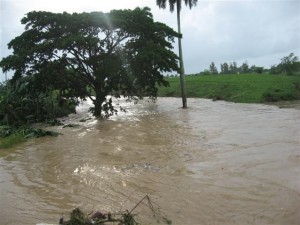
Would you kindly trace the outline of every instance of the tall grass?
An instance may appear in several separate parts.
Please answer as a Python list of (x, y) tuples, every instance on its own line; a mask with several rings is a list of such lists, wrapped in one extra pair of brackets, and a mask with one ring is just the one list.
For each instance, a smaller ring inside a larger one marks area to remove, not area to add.
[(16, 145), (26, 141), (26, 139), (23, 135), (19, 134), (14, 134), (4, 138), (0, 138), (0, 149), (10, 148)]
[(26, 126), (24, 126), (17, 128), (12, 127), (8, 126), (0, 126), (0, 149), (6, 148), (10, 148), (31, 138), (35, 138), (47, 136), (57, 136), (60, 134), (58, 133), (53, 131), (49, 131), (37, 128), (30, 127)]

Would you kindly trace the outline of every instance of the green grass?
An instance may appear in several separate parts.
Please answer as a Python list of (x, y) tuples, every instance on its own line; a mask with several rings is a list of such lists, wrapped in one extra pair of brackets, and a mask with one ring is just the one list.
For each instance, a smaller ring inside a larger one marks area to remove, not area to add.
[(19, 134), (14, 134), (4, 138), (0, 138), (0, 149), (3, 149), (10, 148), (16, 145), (26, 141), (26, 139), (23, 135)]
[(53, 131), (49, 131), (37, 128), (30, 127), (26, 126), (23, 126), (18, 128), (7, 126), (0, 126), (0, 149), (9, 148), (13, 147), (18, 144), (22, 143), (31, 138), (37, 138), (47, 136), (57, 136), (61, 133), (59, 133)]
[[(186, 83), (187, 97), (204, 98), (208, 98), (218, 100), (222, 100), (245, 103), (259, 103), (277, 101), (293, 100), (300, 99), (300, 76), (273, 75), (265, 74), (260, 75), (256, 74), (244, 74), (238, 75), (216, 75), (186, 76)], [(159, 87), (158, 96), (162, 97), (167, 96), (177, 97), (181, 96), (180, 81), (178, 77), (165, 79), (170, 82), (170, 87)]]

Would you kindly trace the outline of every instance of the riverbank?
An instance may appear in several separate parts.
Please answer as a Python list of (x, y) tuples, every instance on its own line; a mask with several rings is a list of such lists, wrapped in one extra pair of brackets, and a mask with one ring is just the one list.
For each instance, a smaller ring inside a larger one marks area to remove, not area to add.
[[(204, 75), (198, 76), (190, 75), (186, 76), (186, 83), (187, 97), (200, 98), (205, 98), (217, 100), (223, 100), (242, 103), (262, 103), (282, 101), (300, 100), (300, 76), (273, 75), (265, 74), (242, 74), (240, 75), (234, 74), (232, 75)], [(165, 79), (170, 83), (170, 87), (159, 87), (158, 96), (161, 97), (181, 97), (181, 91), (179, 77), (169, 77)]]
[(22, 126), (18, 128), (16, 128), (8, 126), (0, 126), (0, 149), (3, 149), (10, 148), (27, 140), (33, 138), (35, 138), (47, 136), (57, 136), (61, 133), (40, 129), (41, 128), (36, 128), (29, 126)]

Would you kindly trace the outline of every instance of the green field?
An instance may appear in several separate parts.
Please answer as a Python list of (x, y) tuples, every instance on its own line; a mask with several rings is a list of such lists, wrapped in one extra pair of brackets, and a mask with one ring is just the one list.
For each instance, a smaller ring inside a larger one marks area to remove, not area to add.
[[(235, 74), (233, 75), (207, 75), (197, 76), (189, 75), (185, 77), (186, 83), (187, 97), (204, 98), (208, 98), (216, 100), (223, 100), (244, 103), (258, 103), (279, 101), (300, 100), (300, 76), (273, 75), (265, 74), (260, 75), (256, 74), (243, 74), (239, 75)], [(158, 96), (163, 97), (177, 97), (181, 96), (180, 82), (179, 77), (169, 77), (165, 79), (170, 83), (170, 87), (159, 87)]]

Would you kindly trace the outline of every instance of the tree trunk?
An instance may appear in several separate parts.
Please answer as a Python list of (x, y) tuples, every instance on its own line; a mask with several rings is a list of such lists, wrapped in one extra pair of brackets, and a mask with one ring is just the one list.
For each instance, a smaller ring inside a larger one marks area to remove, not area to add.
[[(181, 86), (182, 100), (183, 108), (187, 108), (186, 88), (185, 79), (183, 58), (182, 49), (181, 38), (178, 38), (179, 55), (180, 65), (180, 80)], [(179, 1), (181, 1), (182, 0), (177, 0), (177, 5), (176, 3), (177, 11), (177, 19), (178, 29), (178, 33), (181, 34), (180, 16), (180, 11), (181, 9), (179, 7)]]
[(105, 100), (105, 95), (104, 98), (101, 92), (102, 91), (96, 90), (95, 90), (96, 96), (95, 95), (95, 100), (93, 101), (94, 105), (94, 116), (99, 117), (101, 117), (102, 109), (102, 105)]

